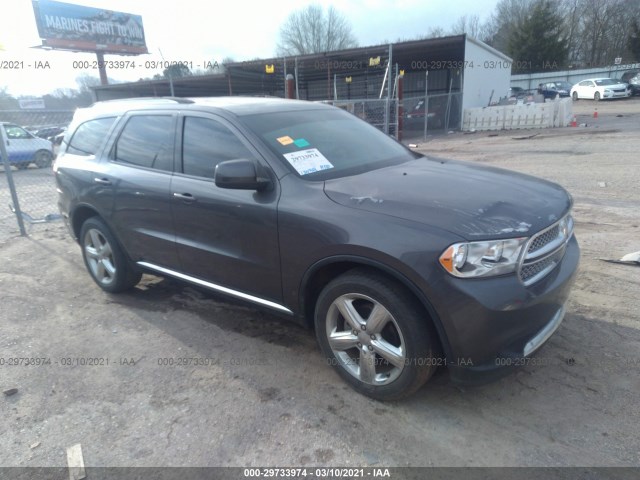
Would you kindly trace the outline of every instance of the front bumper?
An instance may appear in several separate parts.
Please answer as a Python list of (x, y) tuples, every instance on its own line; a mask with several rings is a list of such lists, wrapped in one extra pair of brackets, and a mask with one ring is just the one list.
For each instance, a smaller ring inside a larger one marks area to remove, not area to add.
[(605, 92), (603, 96), (603, 98), (609, 99), (616, 98), (625, 98), (629, 96), (628, 90), (623, 92), (608, 92), (610, 93)]
[(462, 279), (447, 277), (440, 287), (445, 302), (438, 302), (437, 309), (450, 346), (447, 361), (451, 378), (455, 383), (473, 384), (484, 383), (503, 376), (514, 366), (527, 364), (523, 359), (528, 358), (544, 344), (560, 326), (565, 312), (565, 305), (577, 272), (580, 252), (576, 239), (573, 235), (569, 242), (563, 259), (545, 278), (528, 287), (521, 284), (515, 275), (484, 279)]

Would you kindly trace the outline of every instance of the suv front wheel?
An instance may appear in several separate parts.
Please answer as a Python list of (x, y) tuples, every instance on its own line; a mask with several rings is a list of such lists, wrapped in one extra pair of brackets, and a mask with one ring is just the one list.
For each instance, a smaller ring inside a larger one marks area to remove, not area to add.
[(322, 291), (316, 304), (315, 319), (316, 334), (321, 348), (329, 363), (334, 366), (341, 377), (359, 392), (378, 400), (391, 400), (405, 397), (418, 390), (433, 374), (437, 366), (437, 360), (434, 355), (436, 339), (428, 325), (429, 320), (414, 298), (400, 285), (374, 272), (357, 269), (346, 273), (330, 282)]
[(113, 235), (103, 221), (93, 216), (85, 221), (81, 229), (80, 240), (84, 262), (94, 281), (104, 290), (111, 293), (117, 293), (128, 289), (136, 285), (141, 280), (141, 273), (133, 268)]

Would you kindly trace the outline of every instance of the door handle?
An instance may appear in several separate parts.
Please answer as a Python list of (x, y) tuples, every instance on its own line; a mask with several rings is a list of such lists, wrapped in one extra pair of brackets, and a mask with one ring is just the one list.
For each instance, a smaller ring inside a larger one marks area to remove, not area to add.
[(103, 185), (111, 185), (111, 181), (109, 179), (105, 178), (94, 178), (94, 182)]
[(192, 194), (188, 193), (178, 193), (176, 192), (172, 195), (176, 198), (185, 201), (186, 203), (190, 203), (196, 200), (196, 199)]

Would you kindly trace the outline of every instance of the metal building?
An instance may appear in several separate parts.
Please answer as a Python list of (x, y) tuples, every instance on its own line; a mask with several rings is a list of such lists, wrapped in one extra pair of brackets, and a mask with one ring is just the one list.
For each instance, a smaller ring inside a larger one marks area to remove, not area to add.
[[(372, 122), (389, 133), (397, 135), (399, 123), (408, 135), (418, 136), (427, 129), (460, 129), (463, 108), (485, 106), (507, 95), (511, 72), (511, 59), (485, 44), (465, 35), (453, 36), (350, 49), (296, 57), (272, 58), (226, 64), (223, 73), (127, 83), (93, 87), (96, 99), (103, 100), (143, 96), (170, 96), (189, 97), (235, 95), (265, 95), (331, 102)], [(291, 91), (286, 92), (286, 77), (292, 75)], [(425, 98), (428, 106), (425, 112)]]

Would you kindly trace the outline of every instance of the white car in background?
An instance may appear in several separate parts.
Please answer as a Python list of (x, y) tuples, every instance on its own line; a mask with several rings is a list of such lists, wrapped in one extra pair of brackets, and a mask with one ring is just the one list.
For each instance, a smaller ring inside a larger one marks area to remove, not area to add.
[(595, 78), (584, 80), (574, 85), (571, 90), (571, 96), (575, 102), (579, 99), (591, 99), (598, 101), (602, 99), (625, 98), (629, 96), (627, 85), (611, 78)]

